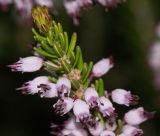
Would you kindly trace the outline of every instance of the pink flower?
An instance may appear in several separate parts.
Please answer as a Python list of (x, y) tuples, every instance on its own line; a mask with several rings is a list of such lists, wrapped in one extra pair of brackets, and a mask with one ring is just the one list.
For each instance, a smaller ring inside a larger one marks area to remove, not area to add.
[(22, 85), (22, 87), (16, 89), (18, 90), (22, 90), (22, 93), (27, 94), (34, 94), (39, 92), (40, 90), (39, 86), (43, 84), (45, 84), (45, 85), (49, 83), (48, 77), (44, 76), (40, 76), (36, 78), (31, 81), (27, 82)]
[(112, 91), (111, 95), (113, 102), (117, 103), (117, 104), (129, 106), (131, 104), (137, 104), (137, 102), (139, 99), (139, 97), (135, 95), (132, 95), (130, 91), (127, 91), (123, 89), (116, 89)]
[(114, 111), (115, 109), (112, 104), (111, 101), (103, 96), (101, 98), (100, 96), (100, 100), (99, 109), (102, 114), (103, 114), (104, 118), (105, 116), (114, 117), (115, 115)]
[(113, 66), (113, 64), (111, 60), (111, 58), (105, 58), (107, 59), (103, 59), (97, 62), (93, 67), (92, 71), (92, 75), (95, 77), (100, 77), (107, 73)]
[(124, 119), (125, 120), (127, 124), (132, 125), (138, 125), (145, 121), (149, 118), (151, 118), (155, 115), (153, 114), (155, 113), (151, 112), (152, 113), (144, 111), (144, 108), (142, 107), (138, 107), (140, 108), (130, 110), (130, 111), (125, 114)]
[(56, 84), (48, 82), (50, 83), (46, 84), (42, 84), (37, 87), (40, 88), (39, 93), (41, 97), (49, 98), (53, 98), (58, 96), (56, 86)]
[(78, 0), (78, 2), (80, 6), (80, 7), (85, 8), (86, 8), (90, 7), (93, 3), (93, 1), (91, 0)]
[(35, 0), (36, 4), (40, 5), (41, 6), (47, 6), (48, 8), (52, 8), (53, 6), (53, 0)]
[(17, 62), (13, 64), (8, 66), (9, 67), (10, 67), (12, 71), (16, 71), (27, 72), (34, 72), (39, 70), (43, 65), (43, 60), (41, 58), (33, 56), (29, 56), (31, 57), (21, 58), (19, 58), (21, 59)]
[(72, 109), (73, 105), (73, 99), (72, 99), (68, 97), (64, 97), (60, 99), (59, 99), (57, 103), (52, 106), (56, 109), (55, 110), (56, 114), (58, 114), (62, 116), (67, 113)]
[(90, 114), (89, 107), (86, 103), (86, 102), (83, 101), (79, 99), (77, 99), (74, 103), (73, 112), (76, 117), (76, 120), (77, 122), (86, 123), (89, 121)]
[(84, 96), (85, 100), (90, 107), (93, 108), (98, 106), (99, 98), (97, 91), (93, 88), (92, 87), (88, 87), (90, 88), (87, 88), (84, 94)]
[(143, 135), (143, 130), (141, 129), (139, 129), (133, 126), (129, 125), (125, 125), (124, 127), (123, 125), (122, 134), (120, 135), (129, 136), (139, 136)]
[(62, 97), (65, 96), (69, 96), (70, 90), (71, 92), (71, 83), (69, 79), (64, 77), (63, 78), (59, 78), (56, 84), (57, 92), (58, 90), (58, 95)]

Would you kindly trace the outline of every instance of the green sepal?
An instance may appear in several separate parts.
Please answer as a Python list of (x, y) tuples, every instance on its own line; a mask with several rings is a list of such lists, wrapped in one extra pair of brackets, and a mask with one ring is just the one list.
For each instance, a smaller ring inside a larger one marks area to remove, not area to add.
[(118, 124), (115, 134), (116, 132), (117, 135), (121, 133), (123, 125), (123, 123), (121, 119), (118, 119), (117, 125)]
[(99, 80), (98, 87), (98, 92), (99, 96), (103, 96), (104, 92), (104, 84), (103, 79), (99, 79), (98, 82)]
[(84, 78), (82, 79), (82, 83), (86, 82), (86, 80), (87, 80), (89, 76), (93, 66), (93, 62), (90, 62), (88, 68), (87, 67), (87, 72), (85, 74)]
[(57, 83), (57, 81), (58, 79), (54, 77), (48, 76), (48, 78), (51, 82), (56, 83)]
[(77, 38), (77, 34), (75, 33), (73, 33), (71, 39), (69, 46), (69, 48), (67, 54), (68, 58), (70, 58), (70, 54), (74, 49), (76, 45)]
[(79, 81), (73, 79), (72, 78), (71, 83), (74, 89), (79, 89), (80, 87)]

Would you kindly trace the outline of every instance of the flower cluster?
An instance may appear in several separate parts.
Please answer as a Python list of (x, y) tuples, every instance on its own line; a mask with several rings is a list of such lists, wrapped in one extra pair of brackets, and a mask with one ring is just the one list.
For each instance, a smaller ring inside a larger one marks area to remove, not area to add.
[[(50, 24), (51, 19), (46, 7), (41, 7), (39, 6), (32, 10), (32, 16), (36, 26), (38, 30), (33, 29), (34, 37), (38, 44), (38, 46), (34, 47), (35, 55), (30, 57), (22, 58), (17, 62), (9, 66), (12, 71), (30, 72), (34, 72), (42, 68), (46, 69), (54, 74), (54, 76), (39, 76), (34, 79), (23, 84), (18, 90), (25, 94), (37, 94), (43, 98), (57, 98), (57, 102), (53, 104), (54, 111), (57, 115), (62, 116), (69, 113), (71, 115), (70, 119), (61, 125), (52, 124), (52, 134), (58, 136), (86, 136), (90, 135), (95, 136), (139, 136), (143, 134), (143, 132), (138, 126), (145, 121), (153, 116), (153, 112), (146, 112), (143, 107), (136, 108), (131, 110), (124, 114), (124, 119), (118, 119), (118, 113), (114, 106), (116, 104), (127, 106), (137, 104), (139, 97), (124, 89), (116, 89), (109, 92), (104, 91), (104, 84), (102, 79), (96, 79), (94, 83), (91, 79), (101, 77), (107, 73), (114, 66), (111, 57), (103, 59), (93, 65), (92, 61), (88, 64), (83, 61), (82, 53), (80, 47), (76, 45), (77, 34), (73, 33), (70, 42), (66, 32), (64, 32), (60, 23), (53, 22), (48, 27), (47, 24)], [(47, 25), (47, 29), (45, 29)]]
[[(71, 16), (75, 25), (78, 25), (79, 23), (79, 19), (81, 15), (81, 9), (85, 9), (84, 10), (88, 9), (96, 4), (98, 4), (106, 8), (106, 9), (110, 8), (115, 7), (120, 3), (124, 2), (126, 0), (63, 0), (63, 3), (66, 10), (69, 16)], [(56, 12), (55, 7), (55, 1), (57, 0), (0, 0), (0, 9), (5, 10), (7, 10), (9, 6), (9, 5), (13, 4), (23, 19), (27, 20), (31, 18), (31, 10), (35, 5), (46, 6), (51, 10), (51, 11)]]

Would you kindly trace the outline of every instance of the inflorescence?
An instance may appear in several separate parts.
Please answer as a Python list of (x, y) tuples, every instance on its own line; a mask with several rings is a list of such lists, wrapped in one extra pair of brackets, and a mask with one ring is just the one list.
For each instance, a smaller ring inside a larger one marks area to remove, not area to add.
[[(17, 62), (9, 66), (12, 71), (30, 72), (34, 72), (43, 68), (51, 71), (54, 76), (40, 76), (33, 79), (23, 84), (18, 90), (25, 94), (37, 94), (43, 98), (57, 98), (57, 102), (53, 104), (54, 112), (60, 116), (67, 114), (71, 117), (62, 124), (58, 125), (54, 123), (51, 126), (52, 129), (51, 134), (58, 136), (140, 136), (143, 134), (143, 130), (139, 128), (139, 125), (148, 119), (152, 117), (154, 113), (145, 111), (143, 107), (139, 107), (131, 110), (124, 114), (123, 120), (118, 117), (118, 113), (114, 106), (116, 104), (127, 106), (134, 105), (138, 103), (139, 97), (124, 89), (116, 89), (109, 92), (105, 91), (104, 87), (104, 83), (101, 77), (107, 73), (114, 65), (111, 57), (105, 58), (94, 64), (91, 61), (88, 65), (83, 59), (82, 52), (79, 46), (76, 46), (77, 35), (74, 32), (70, 41), (67, 34), (67, 33), (63, 31), (61, 24), (53, 21), (51, 16), (49, 15), (47, 7), (43, 7), (37, 6), (32, 11), (32, 17), (36, 28), (32, 29), (34, 36), (35, 41), (37, 41), (37, 46), (33, 47), (34, 52), (34, 56), (22, 58)], [(93, 83), (93, 78), (95, 80)]]

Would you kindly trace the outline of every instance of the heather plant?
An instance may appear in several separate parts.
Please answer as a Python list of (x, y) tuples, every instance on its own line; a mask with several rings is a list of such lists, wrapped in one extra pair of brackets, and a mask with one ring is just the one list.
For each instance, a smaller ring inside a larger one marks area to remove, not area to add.
[(92, 62), (86, 63), (84, 60), (81, 49), (77, 44), (77, 34), (73, 33), (70, 39), (68, 35), (63, 29), (60, 23), (56, 23), (52, 18), (48, 11), (47, 7), (36, 6), (32, 11), (32, 16), (35, 26), (32, 30), (37, 45), (33, 47), (34, 55), (28, 57), (22, 58), (15, 63), (9, 66), (12, 71), (19, 71), (23, 73), (28, 72), (34, 72), (45, 68), (50, 74), (49, 76), (43, 75), (37, 77), (23, 84), (22, 87), (16, 88), (24, 94), (36, 94), (43, 98), (57, 99), (57, 103), (53, 103), (53, 108), (56, 114), (60, 117), (68, 114), (69, 118), (61, 124), (52, 123), (51, 127), (52, 129), (51, 134), (57, 136), (120, 136), (139, 136), (143, 135), (143, 130), (139, 128), (139, 125), (148, 119), (153, 117), (154, 113), (145, 111), (143, 107), (134, 108), (123, 114), (125, 115), (120, 119), (118, 110), (115, 108), (115, 104), (129, 107), (138, 103), (139, 97), (131, 93), (131, 91), (119, 88), (109, 91), (105, 91), (105, 84), (102, 78), (108, 71), (114, 67), (113, 59), (112, 57), (104, 58), (99, 61), (95, 64)]

